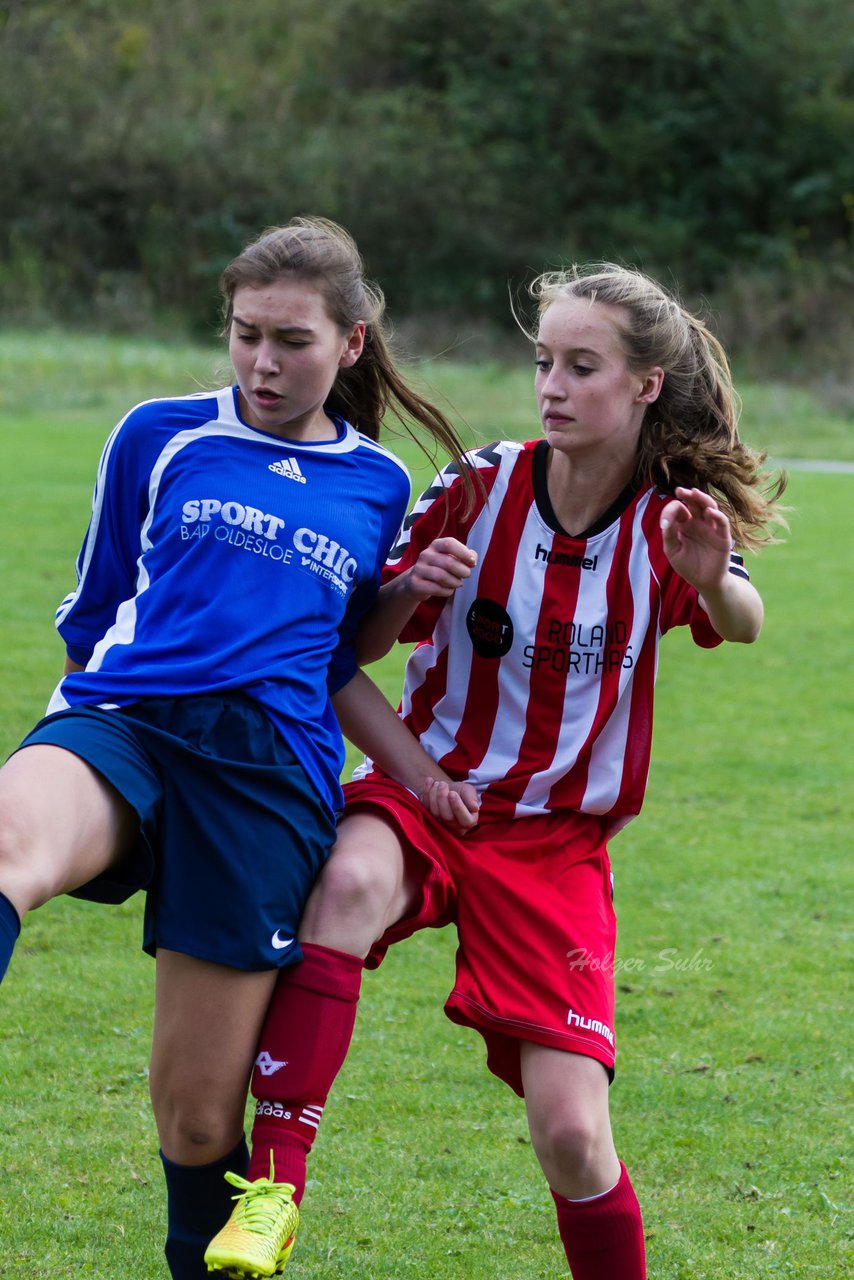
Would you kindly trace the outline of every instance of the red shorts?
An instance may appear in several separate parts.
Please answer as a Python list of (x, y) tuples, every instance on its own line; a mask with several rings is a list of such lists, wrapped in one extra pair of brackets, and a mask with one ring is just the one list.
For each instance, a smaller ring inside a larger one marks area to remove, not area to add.
[(503, 820), (482, 819), (473, 832), (460, 837), (430, 815), (410, 792), (387, 777), (376, 775), (345, 785), (346, 814), (367, 808), (380, 813), (399, 835), (410, 871), (421, 886), (420, 898), (410, 914), (393, 925), (376, 944), (365, 963), (372, 968), (380, 963), (388, 946), (425, 927), (458, 926), (455, 985), (444, 1008), (450, 1020), (479, 1030), (486, 1043), (489, 1069), (522, 1096), (519, 1041), (528, 1041), (593, 1057), (613, 1073), (615, 1056), (613, 959), (616, 929), (604, 825), (598, 817), (570, 812)]

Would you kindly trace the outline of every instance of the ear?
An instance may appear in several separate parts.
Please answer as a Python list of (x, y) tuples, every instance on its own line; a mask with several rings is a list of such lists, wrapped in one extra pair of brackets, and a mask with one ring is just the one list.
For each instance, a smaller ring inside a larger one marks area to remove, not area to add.
[(664, 373), (660, 367), (655, 367), (648, 371), (643, 380), (641, 389), (636, 402), (648, 404), (652, 403), (659, 397), (663, 385)]
[(345, 347), (339, 362), (339, 369), (353, 366), (361, 355), (364, 347), (366, 324), (360, 321), (355, 324), (346, 341)]

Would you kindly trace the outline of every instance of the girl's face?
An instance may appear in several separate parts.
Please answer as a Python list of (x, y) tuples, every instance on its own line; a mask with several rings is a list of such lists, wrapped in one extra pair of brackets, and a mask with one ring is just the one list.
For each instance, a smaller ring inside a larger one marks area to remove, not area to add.
[(658, 367), (643, 375), (634, 374), (629, 368), (617, 325), (624, 317), (622, 308), (578, 298), (561, 298), (551, 304), (541, 318), (536, 345), (537, 368), (535, 386), (541, 422), (546, 439), (553, 448), (572, 457), (613, 462), (615, 466), (626, 467), (636, 456), (639, 435), (646, 407), (659, 395), (664, 374)]
[(237, 287), (232, 299), (233, 314), (229, 334), (229, 352), (236, 378), (241, 412), (248, 426), (292, 440), (334, 439), (336, 432), (322, 408), (340, 369), (354, 364), (361, 354), (366, 326), (360, 321), (346, 334), (329, 315), (323, 293), (312, 284), (298, 279), (282, 278), (272, 284)]

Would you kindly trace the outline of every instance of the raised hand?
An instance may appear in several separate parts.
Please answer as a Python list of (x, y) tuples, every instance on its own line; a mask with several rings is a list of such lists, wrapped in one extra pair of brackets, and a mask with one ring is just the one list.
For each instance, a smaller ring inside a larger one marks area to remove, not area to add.
[(665, 506), (660, 519), (664, 549), (673, 568), (700, 593), (720, 587), (726, 580), (732, 546), (732, 538), (729, 520), (712, 496), (696, 488), (676, 487), (674, 499)]

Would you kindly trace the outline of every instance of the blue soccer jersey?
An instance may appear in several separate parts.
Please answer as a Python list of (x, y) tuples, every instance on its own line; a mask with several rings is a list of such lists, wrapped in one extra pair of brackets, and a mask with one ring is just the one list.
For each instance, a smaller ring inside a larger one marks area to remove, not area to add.
[(354, 638), (359, 619), (375, 598), (384, 561), (400, 527), (411, 493), (406, 468), (392, 454), (338, 418), (336, 440), (301, 444), (250, 428), (239, 417), (235, 388), (145, 403), (134, 408), (115, 429), (103, 452), (96, 482), (91, 519), (77, 564), (78, 585), (57, 610), (57, 626), (72, 660), (86, 667), (59, 682), (47, 714), (81, 703), (115, 708), (144, 699), (239, 689), (262, 705), (333, 810), (340, 807), (339, 773), (343, 765), (343, 745), (329, 697), (355, 674)]

